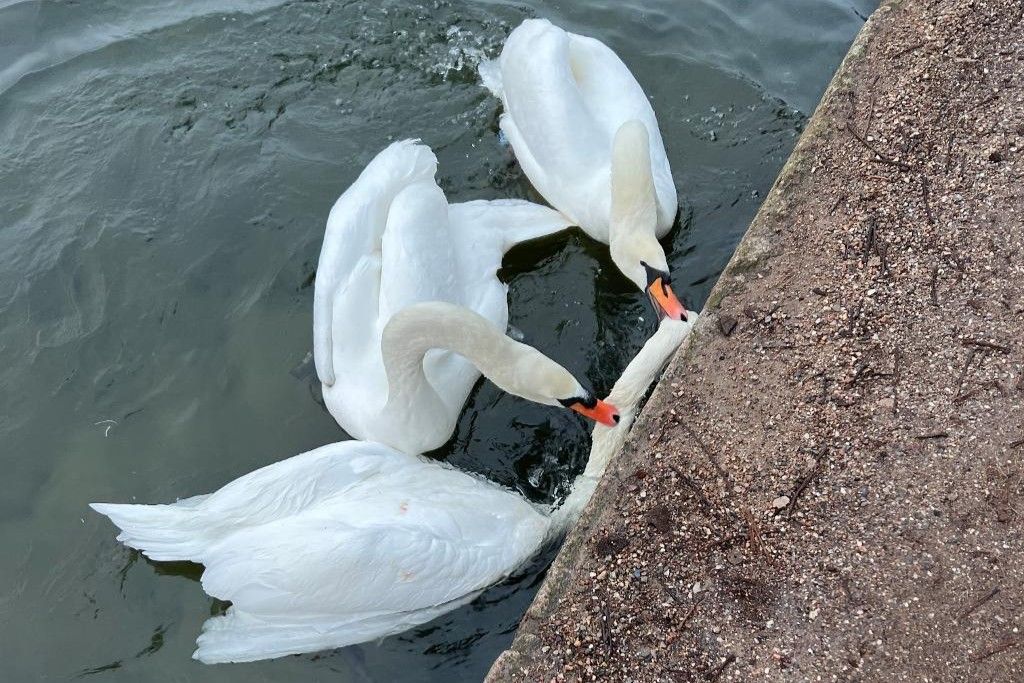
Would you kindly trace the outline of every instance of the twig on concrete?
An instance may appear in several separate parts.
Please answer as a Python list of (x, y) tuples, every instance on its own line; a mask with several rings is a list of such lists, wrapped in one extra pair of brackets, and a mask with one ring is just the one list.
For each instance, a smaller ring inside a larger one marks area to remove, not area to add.
[(893, 55), (893, 58), (899, 57), (909, 53), (917, 50), (927, 45), (927, 42), (921, 41), (923, 42), (916, 43), (908, 47), (901, 50)]
[(962, 394), (957, 395), (953, 400), (954, 403), (961, 403), (979, 394), (987, 389), (994, 388), (1005, 396), (1006, 394), (1002, 385), (996, 380), (991, 380), (979, 383), (972, 389)]
[(924, 440), (942, 438), (946, 438), (949, 436), (948, 432), (933, 432), (914, 436), (914, 438), (920, 440)]
[(922, 197), (927, 220), (930, 225), (934, 225), (935, 223), (934, 217), (931, 208), (929, 199), (930, 195), (930, 191), (929, 182), (926, 176), (922, 174), (921, 179), (921, 185)]
[(726, 668), (736, 660), (736, 654), (731, 654), (726, 657), (724, 661), (712, 669), (707, 672), (707, 679), (710, 681), (717, 681), (724, 672)]
[(960, 393), (953, 398), (953, 403), (956, 404), (962, 403), (975, 396), (981, 392), (986, 386), (977, 386), (963, 393)]
[(899, 388), (901, 381), (902, 352), (898, 350), (895, 352), (894, 363), (894, 369), (893, 373), (894, 377), (893, 386), (893, 406), (892, 411), (895, 416), (898, 412), (899, 400)]
[(962, 620), (971, 614), (997, 595), (1001, 591), (1000, 587), (996, 586), (989, 591), (984, 595), (972, 603), (959, 614), (959, 619)]
[(1020, 644), (1024, 639), (1009, 639), (990, 648), (981, 654), (975, 655), (970, 658), (972, 662), (978, 662)]
[(871, 252), (876, 249), (876, 235), (877, 223), (876, 219), (873, 217), (868, 219), (868, 227), (864, 243), (862, 258), (862, 264), (866, 264), (869, 259)]
[(971, 338), (967, 338), (963, 340), (963, 345), (973, 346), (998, 351), (1004, 354), (1009, 354), (1011, 350), (1010, 347), (992, 342)]
[(1024, 446), (1024, 437), (1015, 441), (1009, 443), (1008, 448), (1011, 449), (1015, 449)]
[(740, 508), (741, 513), (747, 526), (748, 536), (751, 546), (755, 553), (762, 554), (763, 550), (760, 528), (750, 508), (745, 505), (741, 505)]
[(671, 599), (675, 603), (681, 606), (682, 605), (682, 601), (680, 597), (674, 589), (659, 580), (656, 580), (658, 584)]
[(855, 130), (852, 123), (848, 122), (846, 128), (862, 145), (874, 154), (878, 158), (873, 158), (872, 161), (894, 166), (901, 170), (908, 171), (913, 170), (912, 166), (901, 161), (895, 160), (880, 152)]
[(696, 611), (706, 598), (706, 594), (702, 594), (700, 598), (693, 603), (685, 616), (679, 625), (680, 630), (685, 629)]
[(807, 472), (798, 479), (794, 486), (790, 495), (790, 501), (788, 505), (788, 514), (792, 514), (800, 497), (812, 481), (820, 471), (822, 462), (827, 454), (827, 450), (823, 448), (814, 455), (815, 463)]
[(937, 265), (932, 269), (931, 276), (930, 287), (931, 301), (932, 305), (938, 307), (939, 303), (937, 291), (937, 281), (939, 269)]
[(970, 349), (967, 359), (957, 381), (956, 394), (959, 395), (963, 387), (964, 381), (976, 356), (976, 349)]
[(677, 424), (695, 441), (707, 457), (714, 468), (719, 475), (728, 481), (731, 479), (720, 465), (716, 455), (693, 429), (684, 421), (679, 421)]
[(846, 195), (842, 195), (838, 197), (830, 209), (828, 213), (830, 216), (834, 215), (836, 211), (840, 205), (847, 197)]
[(875, 102), (875, 96), (876, 94), (875, 87), (881, 76), (880, 74), (873, 79), (871, 86), (871, 96), (868, 107), (864, 129), (864, 134), (865, 136), (869, 135), (873, 117), (873, 110)]

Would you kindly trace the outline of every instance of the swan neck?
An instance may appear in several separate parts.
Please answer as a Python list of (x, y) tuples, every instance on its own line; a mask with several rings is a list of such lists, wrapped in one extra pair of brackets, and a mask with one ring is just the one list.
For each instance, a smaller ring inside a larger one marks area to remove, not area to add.
[(617, 231), (622, 237), (625, 233), (648, 232), (654, 238), (657, 221), (656, 195), (651, 160), (649, 136), (646, 126), (636, 119), (625, 122), (616, 132), (612, 144), (611, 179), (610, 238), (614, 239)]
[(667, 260), (657, 238), (657, 207), (647, 127), (639, 119), (625, 122), (616, 132), (613, 142), (611, 169), (611, 200), (609, 230), (610, 256), (617, 267), (641, 289), (646, 287), (646, 276), (643, 264), (664, 271), (668, 270)]
[(574, 479), (571, 492), (560, 507), (552, 513), (552, 534), (564, 533), (578, 518), (589, 501), (612, 458), (620, 451), (628, 436), (640, 404), (647, 391), (695, 323), (698, 316), (693, 315), (689, 321), (663, 320), (656, 332), (627, 366), (606, 399), (618, 407), (621, 416), (619, 424), (613, 428), (598, 424), (593, 431), (591, 452), (584, 472)]
[(482, 316), (457, 305), (440, 302), (427, 302), (406, 307), (394, 315), (385, 327), (382, 337), (382, 355), (388, 383), (388, 405), (400, 407), (406, 405), (405, 400), (418, 401), (426, 399), (440, 403), (444, 400), (431, 385), (424, 372), (424, 358), (428, 351), (435, 349), (451, 351), (464, 357), (489, 379), (508, 363), (508, 356), (516, 351), (509, 346), (515, 343)]

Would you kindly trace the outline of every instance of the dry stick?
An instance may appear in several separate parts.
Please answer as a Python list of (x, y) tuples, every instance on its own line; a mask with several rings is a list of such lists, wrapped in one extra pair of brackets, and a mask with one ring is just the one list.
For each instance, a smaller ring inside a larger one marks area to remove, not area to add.
[(991, 648), (985, 652), (979, 655), (975, 655), (970, 658), (972, 662), (979, 662), (993, 655), (997, 654), (1017, 645), (1021, 643), (1023, 639), (1009, 639)]
[(708, 672), (707, 677), (709, 681), (717, 681), (721, 676), (726, 668), (736, 660), (736, 654), (731, 654), (726, 657), (724, 661)]
[(1009, 443), (1008, 448), (1010, 449), (1014, 449), (1019, 447), (1024, 446), (1024, 438), (1014, 441)]
[(952, 158), (951, 154), (954, 140), (955, 136), (955, 130), (949, 134), (950, 136), (947, 144), (946, 159), (944, 171), (948, 173), (951, 167), (952, 162)]
[(927, 220), (930, 225), (934, 225), (935, 223), (934, 217), (930, 205), (929, 199), (930, 193), (929, 182), (926, 176), (922, 175), (921, 180), (922, 196)]
[(748, 536), (752, 549), (758, 554), (762, 554), (763, 550), (759, 526), (749, 507), (745, 505), (741, 505), (740, 510), (747, 525)]
[(894, 374), (893, 393), (893, 415), (896, 415), (898, 411), (899, 399), (899, 386), (901, 382), (901, 370), (902, 352), (897, 349), (894, 359)]
[(706, 598), (706, 594), (704, 594), (699, 599), (694, 602), (681, 622), (679, 626), (680, 629), (685, 629), (688, 623), (695, 613), (698, 608)]
[(875, 155), (878, 159), (870, 159), (874, 162), (895, 166), (901, 170), (908, 171), (913, 170), (913, 167), (905, 163), (891, 158), (881, 153), (854, 129), (852, 123), (848, 122), (846, 126), (847, 130), (865, 147)]
[(931, 301), (932, 305), (938, 307), (939, 303), (937, 291), (937, 281), (939, 269), (936, 265), (932, 270), (930, 283)]
[(847, 197), (846, 195), (842, 195), (838, 197), (830, 209), (828, 215), (832, 216), (835, 212), (839, 206)]
[(975, 396), (980, 393), (986, 386), (976, 386), (976, 387), (964, 393), (959, 394), (953, 398), (953, 403), (956, 404), (962, 403)]
[(996, 586), (961, 612), (959, 618), (962, 620), (978, 609), (994, 597), (1001, 591), (1000, 587)]
[(674, 589), (659, 580), (655, 579), (656, 583), (660, 586), (673, 602), (681, 606), (682, 604), (682, 600)]
[(994, 380), (985, 381), (980, 383), (968, 392), (958, 395), (953, 399), (953, 403), (961, 403), (979, 394), (987, 389), (993, 388), (1001, 392), (1002, 392), (1002, 388), (998, 381)]
[(920, 440), (934, 439), (941, 438), (946, 438), (949, 436), (948, 432), (934, 432), (920, 435), (917, 435), (913, 438)]
[(971, 338), (963, 339), (963, 345), (975, 346), (998, 351), (1004, 354), (1009, 354), (1011, 350), (1008, 346), (1006, 346), (984, 340), (980, 340)]
[(682, 482), (688, 488), (694, 493), (702, 507), (705, 511), (710, 513), (713, 508), (712, 504), (699, 485), (692, 478), (681, 472), (678, 468), (673, 465), (670, 469)]
[(873, 217), (868, 220), (868, 228), (864, 244), (862, 260), (862, 264), (866, 264), (869, 259), (871, 253), (876, 247), (876, 234), (877, 222)]
[(873, 117), (873, 112), (875, 101), (875, 96), (876, 94), (875, 87), (881, 76), (880, 74), (876, 76), (871, 85), (871, 97), (868, 106), (864, 131), (865, 136), (869, 135)]
[(920, 42), (912, 45), (896, 53), (893, 57), (899, 57), (909, 53), (917, 50), (927, 45), (927, 42)]
[(957, 383), (956, 394), (959, 395), (963, 387), (964, 381), (976, 356), (976, 349), (971, 349), (968, 355), (967, 360), (958, 378)]
[(677, 424), (698, 444), (699, 448), (703, 451), (718, 474), (720, 476), (727, 481), (731, 481), (731, 479), (719, 463), (717, 457), (695, 431), (684, 421), (681, 421)]
[(820, 471), (822, 462), (827, 454), (827, 450), (823, 449), (815, 455), (815, 464), (802, 476), (798, 480), (795, 484), (790, 496), (790, 500), (787, 513), (791, 515), (796, 506), (798, 500), (801, 495)]

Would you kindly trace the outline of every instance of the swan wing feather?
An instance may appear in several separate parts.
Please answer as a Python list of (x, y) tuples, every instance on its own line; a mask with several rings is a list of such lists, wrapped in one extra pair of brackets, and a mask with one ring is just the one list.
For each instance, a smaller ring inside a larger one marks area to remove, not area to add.
[(520, 497), (485, 480), (413, 456), (391, 455), (397, 465), (367, 478), (338, 495), (324, 497), (292, 515), (241, 529), (213, 547), (204, 559), (207, 569), (202, 578), (204, 589), (212, 595), (230, 601), (240, 610), (265, 616), (326, 615), (348, 619), (427, 608), (455, 600), (503, 578), (537, 550), (547, 528), (547, 519)]
[(379, 313), (377, 299), (364, 299), (358, 319), (335, 320), (335, 300), (348, 284), (360, 260), (364, 257), (381, 251), (381, 242), (391, 202), (400, 191), (412, 183), (433, 179), (436, 168), (436, 159), (430, 149), (414, 140), (405, 140), (392, 144), (376, 156), (335, 203), (329, 215), (317, 269), (314, 296), (314, 356), (318, 377), (327, 386), (334, 385), (339, 367), (347, 367), (346, 358), (336, 358), (334, 340), (349, 335), (372, 334)]
[(599, 40), (566, 32), (546, 20), (532, 19), (524, 21), (509, 37), (498, 60), (501, 78), (493, 76), (493, 65), (484, 68), (485, 83), (501, 97), (505, 109), (500, 124), (531, 183), (554, 206), (596, 238), (606, 242), (610, 209), (610, 181), (611, 143), (618, 128), (629, 119), (640, 119), (649, 129), (653, 172), (658, 201), (658, 235), (662, 235), (670, 228), (676, 212), (676, 192), (654, 111), (639, 84), (619, 57)]

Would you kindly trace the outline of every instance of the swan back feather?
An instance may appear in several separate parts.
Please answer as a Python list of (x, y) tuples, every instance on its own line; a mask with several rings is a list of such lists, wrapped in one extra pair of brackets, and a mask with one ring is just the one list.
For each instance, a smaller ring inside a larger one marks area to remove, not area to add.
[(481, 65), (480, 72), (485, 85), (502, 101), (505, 110), (499, 122), (532, 185), (555, 207), (592, 236), (607, 243), (611, 208), (610, 181), (612, 141), (619, 126), (635, 118), (648, 128), (652, 172), (657, 195), (657, 236), (662, 236), (671, 228), (677, 209), (677, 194), (655, 114), (640, 85), (617, 55), (599, 40), (566, 32), (543, 19), (527, 19), (511, 33), (498, 59)]

